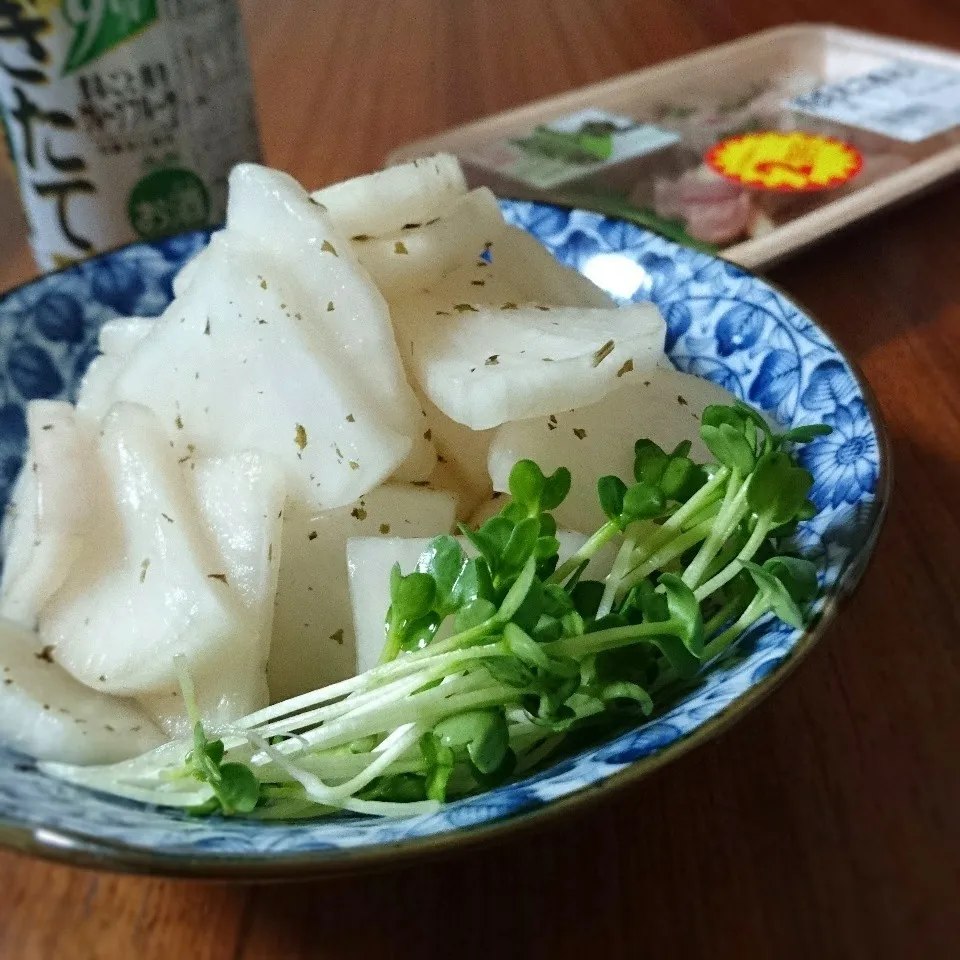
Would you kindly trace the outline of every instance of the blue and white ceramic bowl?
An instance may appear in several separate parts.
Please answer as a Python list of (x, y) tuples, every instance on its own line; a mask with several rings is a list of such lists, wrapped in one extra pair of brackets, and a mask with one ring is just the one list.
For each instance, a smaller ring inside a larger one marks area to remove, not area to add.
[[(25, 757), (0, 749), (0, 842), (56, 859), (113, 868), (196, 875), (258, 877), (316, 873), (453, 845), (505, 831), (640, 776), (714, 734), (769, 692), (813, 644), (863, 570), (879, 529), (888, 490), (885, 440), (869, 391), (835, 344), (802, 310), (769, 284), (719, 259), (684, 248), (627, 223), (531, 203), (504, 202), (506, 217), (541, 240), (560, 260), (578, 268), (620, 297), (655, 301), (667, 320), (669, 354), (679, 368), (714, 380), (789, 426), (826, 421), (835, 431), (806, 448), (805, 459), (816, 480), (812, 495), (821, 509), (800, 535), (800, 548), (820, 563), (825, 592), (805, 633), (763, 620), (744, 638), (735, 656), (706, 676), (700, 686), (667, 711), (614, 740), (561, 762), (538, 775), (450, 805), (433, 815), (386, 821), (345, 816), (297, 824), (263, 825), (217, 818), (195, 819), (91, 793), (47, 778)], [(158, 314), (170, 300), (172, 275), (208, 240), (205, 234), (191, 234), (156, 243), (135, 245), (40, 279), (6, 295), (0, 302), (0, 500), (5, 502), (25, 452), (25, 402), (37, 398), (74, 398), (81, 375), (96, 352), (97, 332), (102, 322), (116, 316)]]

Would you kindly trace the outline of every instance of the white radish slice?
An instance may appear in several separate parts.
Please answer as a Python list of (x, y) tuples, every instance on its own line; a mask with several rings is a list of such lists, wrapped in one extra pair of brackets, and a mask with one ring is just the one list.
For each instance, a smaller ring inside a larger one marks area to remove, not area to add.
[[(589, 307), (612, 306), (612, 301), (595, 285), (577, 272), (558, 263), (536, 239), (517, 228), (501, 225), (488, 247), (494, 263), (480, 256), (473, 256), (445, 276), (435, 293), (453, 303), (486, 304), (496, 306), (533, 299), (545, 304)], [(468, 512), (491, 493), (486, 464), (492, 430), (478, 431), (451, 420), (414, 385), (440, 462), (432, 478), (441, 487), (452, 480), (462, 493), (458, 507), (459, 511)], [(388, 296), (402, 311), (403, 300)], [(440, 323), (448, 310), (436, 316)]]
[(116, 355), (123, 356), (129, 354), (151, 331), (157, 322), (156, 318), (150, 318), (133, 316), (108, 320), (100, 328), (98, 342), (101, 353), (108, 355)]
[(84, 547), (92, 525), (92, 512), (99, 481), (92, 457), (93, 437), (84, 429), (71, 405), (61, 401), (32, 401), (27, 408), (29, 451), (24, 470), (32, 474), (31, 478), (18, 483), (15, 496), (16, 512), (11, 520), (10, 539), (0, 592), (0, 615), (31, 628), (35, 628), (39, 610), (63, 583)]
[(77, 410), (83, 419), (98, 423), (106, 414), (114, 400), (115, 384), (131, 353), (153, 330), (157, 322), (156, 318), (126, 317), (107, 321), (100, 329), (99, 338), (100, 355), (91, 362), (82, 378), (77, 398)]
[(463, 478), (450, 463), (443, 461), (438, 461), (434, 470), (430, 477), (426, 489), (448, 492), (454, 496), (457, 504), (455, 518), (458, 522), (466, 521), (477, 506), (481, 501), (476, 492)]
[(373, 490), (354, 504), (319, 513), (304, 510), (302, 504), (288, 502), (284, 512), (283, 542), (268, 677), (272, 701), (284, 699), (353, 675), (355, 661), (355, 645), (351, 613), (345, 549), (349, 538), (362, 535), (383, 536), (431, 536), (450, 531), (454, 522), (455, 500), (452, 494), (411, 486), (387, 485)]
[[(244, 164), (233, 171), (227, 229), (214, 237), (204, 256), (205, 267), (134, 352), (116, 382), (115, 397), (141, 402), (157, 411), (180, 455), (215, 456), (243, 449), (259, 449), (276, 455), (287, 470), (289, 493), (320, 509), (346, 504), (390, 475), (423, 440), (420, 412), (400, 364), (385, 303), (320, 210), (290, 177)], [(422, 471), (433, 463), (425, 456)]]
[(432, 478), (438, 459), (438, 453), (429, 428), (429, 422), (425, 419), (423, 398), (417, 396), (421, 419), (419, 423), (420, 434), (413, 443), (410, 453), (389, 477), (389, 482), (398, 483), (420, 483)]
[(411, 370), (425, 394), (447, 416), (478, 431), (509, 422), (594, 403), (656, 365), (663, 351), (665, 325), (653, 304), (638, 304), (613, 310), (535, 307), (492, 309), (465, 303), (450, 306), (449, 314), (438, 318), (433, 297), (410, 300), (393, 313)]
[(35, 633), (7, 620), (0, 620), (0, 740), (6, 746), (42, 760), (86, 764), (112, 763), (132, 757), (158, 746), (167, 738), (133, 703), (104, 695), (81, 684), (55, 662), (55, 652), (42, 644)]
[(512, 497), (502, 492), (495, 492), (490, 498), (477, 505), (469, 517), (467, 522), (470, 527), (475, 529), (480, 526), (487, 520), (499, 514), (503, 508), (512, 501)]
[[(213, 240), (217, 257), (162, 317), (157, 329), (135, 350), (116, 381), (114, 396), (148, 405), (162, 419), (178, 457), (222, 455), (246, 449), (257, 449), (275, 456), (287, 472), (288, 494), (320, 508), (348, 503), (389, 476), (407, 457), (413, 444), (409, 436), (392, 429), (377, 397), (354, 377), (356, 361), (343, 355), (334, 341), (320, 342), (322, 331), (310, 328), (326, 308), (313, 302), (300, 308), (306, 292), (283, 284), (284, 268), (276, 259), (221, 235)], [(364, 341), (363, 328), (357, 327), (357, 343)], [(337, 260), (332, 254), (321, 254), (320, 259)]]
[(202, 265), (204, 261), (207, 248), (203, 248), (184, 264), (174, 277), (172, 283), (174, 297), (179, 297), (184, 293), (197, 274), (203, 269)]
[(58, 661), (79, 680), (100, 691), (131, 697), (176, 689), (178, 680), (174, 657), (183, 653), (193, 674), (201, 676), (214, 667), (230, 663), (231, 652), (239, 643), (248, 648), (256, 625), (243, 615), (236, 588), (230, 584), (221, 558), (204, 536), (196, 506), (186, 487), (180, 468), (155, 417), (145, 408), (130, 404), (117, 404), (106, 417), (99, 445), (106, 482), (91, 541), (63, 585), (40, 612), (40, 632), (43, 642), (56, 648)]
[(98, 423), (106, 414), (115, 400), (115, 384), (127, 362), (127, 355), (115, 354), (102, 354), (93, 359), (82, 377), (77, 396), (76, 409), (81, 418), (91, 423)]
[(258, 633), (262, 639), (262, 659), (265, 666), (274, 615), (274, 601), (281, 556), (282, 512), (285, 502), (285, 482), (282, 470), (274, 460), (262, 454), (250, 451), (228, 457), (202, 460), (182, 465), (181, 469), (188, 483), (192, 483), (203, 522), (217, 548), (230, 583), (236, 591), (240, 602), (258, 626)]
[[(429, 400), (415, 382), (414, 372), (409, 363), (409, 341), (404, 341), (404, 357), (417, 399), (425, 418), (423, 425), (429, 433), (439, 467), (444, 459), (460, 479), (457, 488), (464, 487), (465, 495), (458, 503), (459, 510), (470, 510), (469, 501), (478, 501), (489, 494), (491, 489), (486, 468), (486, 462), (491, 432), (474, 430), (449, 418)], [(466, 262), (452, 270), (436, 287), (439, 314), (434, 317), (438, 322), (450, 314), (449, 304), (463, 302), (472, 297), (477, 302), (500, 304), (521, 299), (516, 286), (501, 279), (502, 272), (492, 267), (488, 261), (475, 255)], [(405, 308), (405, 298), (394, 298), (391, 307), (393, 318), (401, 317)], [(442, 468), (439, 472), (442, 487), (444, 478), (451, 479)], [(397, 325), (398, 339), (405, 335)]]
[(566, 500), (553, 513), (559, 525), (590, 534), (605, 521), (596, 493), (596, 480), (605, 475), (616, 475), (629, 483), (633, 476), (633, 445), (638, 438), (650, 438), (668, 451), (684, 440), (692, 440), (691, 458), (702, 463), (711, 457), (699, 437), (699, 422), (704, 408), (712, 404), (731, 404), (734, 398), (728, 391), (703, 378), (659, 367), (593, 405), (503, 425), (497, 431), (491, 444), (488, 465), (495, 490), (507, 491), (510, 471), (519, 459), (532, 459), (548, 474), (560, 466), (567, 466), (573, 474), (573, 486)]
[(345, 181), (314, 192), (311, 199), (325, 207), (341, 232), (350, 237), (362, 234), (377, 236), (399, 230), (408, 223), (421, 223), (433, 217), (440, 208), (467, 190), (466, 181), (456, 158), (448, 154), (439, 154)]
[[(223, 574), (255, 630), (246, 630), (235, 636), (227, 657), (193, 678), (202, 712), (213, 725), (233, 720), (266, 706), (269, 701), (266, 676), (280, 557), (284, 480), (281, 468), (262, 454), (247, 452), (235, 456), (189, 462), (180, 467), (188, 485), (193, 487), (205, 532), (210, 536), (218, 552)], [(191, 724), (176, 687), (163, 692), (140, 697), (140, 702), (170, 736), (188, 736)]]
[[(327, 354), (355, 388), (372, 403), (378, 404), (380, 417), (395, 430), (416, 437), (418, 409), (401, 364), (386, 302), (345, 241), (344, 234), (291, 176), (253, 164), (240, 164), (231, 171), (226, 235), (241, 235), (276, 255), (276, 284), (283, 292), (281, 312), (292, 313), (309, 334), (315, 347)], [(252, 264), (263, 290), (269, 278)]]
[(353, 238), (352, 247), (361, 264), (365, 267), (388, 301), (421, 292), (435, 284), (450, 270), (465, 262), (474, 263), (487, 245), (507, 229), (495, 197), (487, 188), (480, 188), (457, 198), (434, 218), (422, 224), (413, 223), (396, 232), (377, 237), (362, 235)]
[(441, 488), (452, 482), (455, 488), (461, 491), (460, 510), (470, 511), (480, 501), (489, 495), (492, 489), (487, 469), (487, 457), (494, 430), (476, 431), (447, 417), (425, 396), (421, 394), (420, 401), (426, 416), (425, 420), (438, 456), (437, 465), (430, 480)]
[[(381, 537), (360, 536), (349, 539), (346, 549), (357, 657), (356, 669), (358, 673), (370, 669), (378, 663), (385, 642), (385, 617), (390, 605), (390, 574), (394, 564), (399, 563), (402, 573), (408, 574), (416, 569), (426, 569), (419, 562), (433, 538)], [(583, 577), (601, 579), (610, 570), (616, 551), (615, 545), (608, 545), (593, 558), (583, 573)], [(557, 538), (560, 543), (559, 557), (561, 563), (587, 541), (584, 535), (558, 529)], [(434, 640), (442, 640), (454, 632), (454, 622), (452, 617), (442, 623)], [(466, 555), (471, 557), (476, 555), (475, 549), (464, 537), (457, 537)]]
[(533, 236), (520, 228), (508, 225), (491, 243), (492, 266), (517, 288), (521, 300), (555, 306), (611, 308), (616, 305), (611, 297), (584, 275), (572, 268), (562, 264)]

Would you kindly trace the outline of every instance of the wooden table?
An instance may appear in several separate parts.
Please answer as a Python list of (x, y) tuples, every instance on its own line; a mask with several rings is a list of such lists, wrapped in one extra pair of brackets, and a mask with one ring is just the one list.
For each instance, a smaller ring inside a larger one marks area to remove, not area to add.
[[(378, 876), (281, 887), (229, 887), (99, 875), (0, 854), (0, 957), (116, 960), (477, 956), (515, 957), (946, 958), (960, 955), (960, 358), (960, 188), (956, 184), (818, 246), (770, 275), (811, 309), (864, 369), (879, 396), (893, 439), (897, 477), (894, 501), (873, 566), (837, 628), (779, 692), (726, 735), (590, 813), (504, 845)], [(960, 13), (954, 0), (856, 0), (842, 5), (819, 0), (360, 0), (250, 0), (245, 4), (267, 161), (316, 186), (374, 167), (392, 146), (467, 119), (784, 22), (826, 19), (949, 46), (960, 46)], [(33, 269), (2, 188), (0, 288), (29, 276)]]

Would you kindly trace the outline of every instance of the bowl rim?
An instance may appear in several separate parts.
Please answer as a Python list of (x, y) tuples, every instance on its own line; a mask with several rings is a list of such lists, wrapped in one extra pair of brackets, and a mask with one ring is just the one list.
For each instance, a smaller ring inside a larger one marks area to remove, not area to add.
[[(173, 878), (244, 882), (281, 882), (386, 870), (508, 839), (515, 833), (549, 826), (570, 813), (584, 813), (659, 769), (721, 735), (780, 686), (833, 625), (870, 564), (886, 515), (893, 486), (892, 443), (877, 397), (858, 364), (830, 334), (829, 342), (846, 364), (858, 386), (877, 439), (879, 470), (867, 528), (862, 543), (831, 589), (815, 622), (808, 626), (784, 660), (715, 715), (687, 735), (595, 783), (588, 784), (548, 803), (489, 822), (462, 827), (442, 834), (414, 838), (369, 847), (322, 849), (292, 853), (240, 856), (153, 851), (67, 829), (38, 826), (0, 814), (0, 847), (54, 863), (110, 872)], [(210, 235), (216, 227), (122, 245), (82, 261), (30, 279), (0, 293), (0, 305), (11, 296), (47, 278), (102, 261), (130, 248), (155, 245), (179, 237)], [(770, 288), (827, 334), (813, 314), (778, 284), (717, 254), (703, 254)], [(636, 230), (660, 236), (652, 231), (631, 223)], [(621, 219), (594, 214), (612, 222)], [(660, 237), (683, 251), (682, 245)]]

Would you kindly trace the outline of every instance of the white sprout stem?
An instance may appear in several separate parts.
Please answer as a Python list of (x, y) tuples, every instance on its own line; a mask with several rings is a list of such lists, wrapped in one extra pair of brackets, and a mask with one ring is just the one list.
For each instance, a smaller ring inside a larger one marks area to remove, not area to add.
[(709, 519), (681, 534), (638, 565), (629, 570), (617, 587), (617, 598), (622, 599), (630, 588), (651, 573), (663, 567), (708, 536), (714, 521)]
[(301, 736), (305, 746), (300, 748), (315, 751), (319, 748), (330, 749), (344, 745), (366, 736), (388, 732), (403, 724), (435, 716), (439, 719), (449, 714), (474, 707), (482, 703), (490, 705), (515, 698), (517, 692), (509, 687), (499, 685), (472, 693), (451, 696), (444, 687), (436, 687), (419, 694), (405, 697), (401, 702), (380, 705), (375, 709), (365, 710), (356, 715), (339, 719), (306, 732)]
[(636, 538), (632, 529), (628, 528), (611, 570), (606, 579), (602, 597), (595, 615), (596, 619), (600, 619), (611, 612), (617, 595), (618, 587), (629, 572), (633, 553), (636, 543)]
[[(455, 667), (502, 653), (498, 643), (455, 651), (422, 661), (415, 665), (421, 669), (387, 684), (356, 692), (351, 696), (340, 701), (303, 713), (289, 714), (278, 720), (254, 727), (262, 734), (273, 735), (311, 726), (350, 714), (361, 707), (406, 695), (423, 685), (450, 674)], [(250, 720), (257, 715), (252, 715), (231, 726), (243, 729), (254, 728)]]
[(729, 468), (723, 467), (712, 477), (695, 493), (669, 517), (663, 522), (662, 529), (667, 530), (675, 530), (702, 508), (709, 506), (716, 497), (718, 490), (726, 481), (729, 475)]
[(730, 581), (743, 569), (743, 562), (749, 560), (761, 546), (769, 530), (769, 524), (760, 519), (751, 536), (735, 558), (712, 578), (694, 591), (695, 599), (700, 602)]
[(434, 653), (428, 646), (422, 651), (404, 656), (384, 665), (376, 667), (355, 676), (266, 707), (234, 722), (231, 726), (245, 729), (258, 728), (277, 719), (294, 716), (306, 708), (315, 707), (352, 696), (358, 697), (371, 690), (382, 680), (391, 682), (430, 666), (454, 662), (470, 650), (484, 648), (480, 647)]
[(143, 786), (129, 782), (112, 766), (87, 767), (62, 763), (48, 762), (37, 765), (41, 771), (64, 781), (141, 802), (177, 807), (191, 807), (203, 804), (214, 794), (209, 786), (201, 786), (195, 781), (190, 785), (194, 788), (188, 791), (164, 789), (164, 784), (160, 783), (155, 786)]
[(342, 809), (352, 812), (373, 816), (400, 818), (435, 814), (441, 809), (441, 803), (432, 800), (403, 802), (379, 801), (369, 801), (352, 798), (342, 805)]
[(696, 588), (707, 567), (714, 557), (717, 551), (730, 534), (742, 517), (745, 509), (748, 488), (749, 484), (741, 484), (738, 471), (734, 470), (731, 474), (727, 491), (713, 530), (701, 547), (694, 559), (682, 575), (683, 582), (692, 589)]
[(252, 732), (250, 736), (259, 742), (258, 746), (304, 787), (310, 797), (320, 803), (333, 806), (341, 806), (344, 801), (369, 784), (416, 743), (422, 731), (416, 723), (410, 723), (398, 728), (400, 732), (391, 748), (373, 756), (374, 758), (365, 768), (349, 779), (337, 786), (326, 784), (319, 777), (284, 758), (267, 742)]

